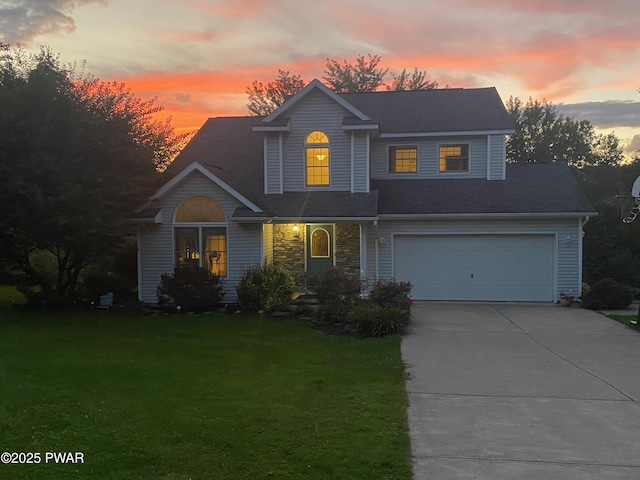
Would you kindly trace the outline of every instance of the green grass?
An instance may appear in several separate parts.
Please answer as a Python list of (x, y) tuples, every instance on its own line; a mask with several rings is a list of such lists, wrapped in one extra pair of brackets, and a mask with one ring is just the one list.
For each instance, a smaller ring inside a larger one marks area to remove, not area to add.
[(615, 315), (608, 315), (608, 317), (613, 319), (627, 326), (630, 326), (630, 322), (633, 321), (637, 320), (637, 316), (635, 315), (617, 315), (613, 314)]
[[(0, 451), (40, 452), (44, 462), (38, 465), (0, 465), (0, 478), (25, 479), (159, 479), (170, 480), (203, 479), (410, 479), (410, 450), (406, 419), (406, 397), (398, 337), (370, 340), (326, 336), (310, 329), (305, 322), (250, 316), (119, 317), (102, 312), (26, 314), (19, 309), (4, 309), (0, 314)], [(44, 464), (45, 452), (84, 452), (85, 464)]]
[(24, 295), (17, 290), (16, 287), (12, 286), (0, 285), (0, 308), (8, 307), (12, 305), (19, 305), (24, 303), (25, 301)]

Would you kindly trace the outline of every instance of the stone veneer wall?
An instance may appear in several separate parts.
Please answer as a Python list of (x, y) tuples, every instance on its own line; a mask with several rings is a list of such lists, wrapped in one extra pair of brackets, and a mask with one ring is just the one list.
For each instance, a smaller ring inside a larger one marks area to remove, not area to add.
[(354, 278), (360, 278), (361, 273), (360, 256), (360, 226), (357, 224), (335, 224), (336, 245), (335, 252), (335, 264), (336, 268), (344, 272), (348, 275)]
[[(305, 249), (304, 240), (306, 234), (304, 224), (300, 225), (298, 236), (294, 235), (293, 224), (273, 224), (273, 261), (283, 263), (293, 276), (297, 288), (304, 289), (306, 285), (305, 264)], [(335, 267), (349, 275), (355, 278), (360, 278), (360, 226), (356, 224), (335, 224), (334, 234), (335, 238)]]
[(305, 255), (304, 240), (305, 236), (304, 225), (301, 225), (297, 236), (294, 233), (292, 224), (274, 224), (273, 229), (273, 261), (283, 264), (291, 273), (298, 288), (303, 288), (305, 284)]

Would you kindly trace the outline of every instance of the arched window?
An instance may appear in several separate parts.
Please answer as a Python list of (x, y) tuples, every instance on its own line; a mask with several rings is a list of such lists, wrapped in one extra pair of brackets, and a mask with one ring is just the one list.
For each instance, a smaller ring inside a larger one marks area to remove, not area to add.
[(330, 238), (329, 234), (326, 229), (320, 228), (316, 228), (311, 234), (310, 241), (311, 247), (311, 258), (330, 258)]
[(227, 274), (226, 216), (223, 209), (217, 202), (206, 196), (195, 196), (188, 199), (177, 209), (174, 222), (176, 263), (204, 267), (208, 269), (215, 274), (223, 276)]
[(329, 140), (326, 134), (320, 131), (313, 131), (306, 137), (305, 144), (306, 170), (306, 186), (328, 186), (330, 183), (329, 168)]

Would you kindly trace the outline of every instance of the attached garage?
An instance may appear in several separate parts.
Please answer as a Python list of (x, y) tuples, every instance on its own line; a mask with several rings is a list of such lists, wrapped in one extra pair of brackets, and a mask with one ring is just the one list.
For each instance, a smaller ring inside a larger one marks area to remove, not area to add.
[(523, 301), (554, 301), (555, 235), (513, 234), (460, 234), (456, 235), (393, 235), (393, 263), (394, 277), (398, 280), (409, 281), (413, 284), (412, 297), (417, 300)]

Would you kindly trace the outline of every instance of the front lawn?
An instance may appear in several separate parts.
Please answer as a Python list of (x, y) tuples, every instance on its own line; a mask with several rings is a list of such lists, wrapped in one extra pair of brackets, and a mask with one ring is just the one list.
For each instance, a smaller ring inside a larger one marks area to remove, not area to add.
[[(26, 314), (19, 309), (3, 308), (0, 314), (0, 452), (41, 452), (42, 463), (31, 465), (0, 465), (0, 478), (25, 479), (156, 479), (171, 480), (202, 479), (411, 479), (403, 368), (398, 337), (367, 340), (327, 336), (310, 329), (305, 322), (250, 316), (121, 317), (102, 312)], [(46, 452), (83, 452), (85, 464), (56, 465), (44, 462)]]
[(637, 320), (637, 315), (623, 315), (611, 314), (613, 315), (608, 315), (610, 319), (611, 318), (627, 326), (632, 326), (631, 322)]
[(0, 309), (10, 306), (15, 305), (23, 304), (25, 300), (23, 294), (19, 292), (15, 286), (0, 285)]

